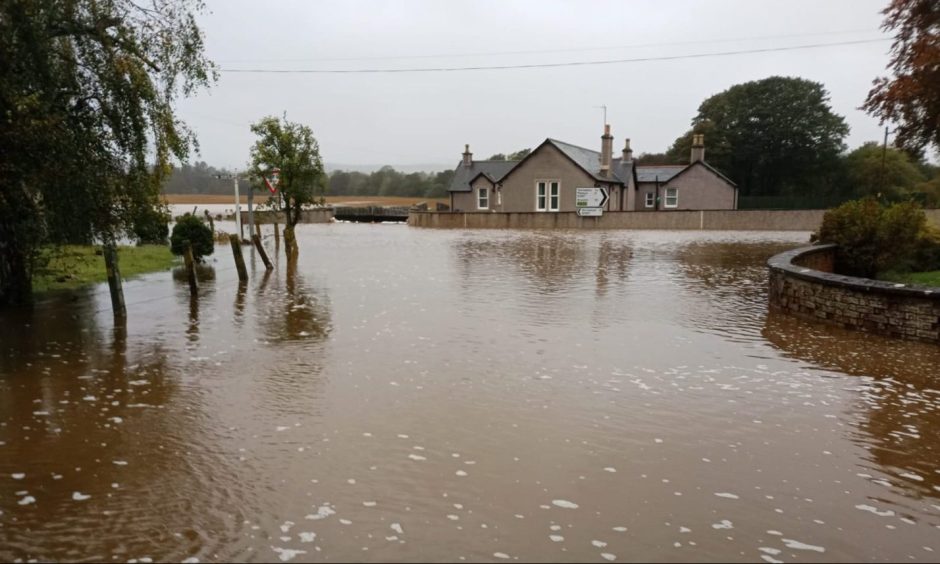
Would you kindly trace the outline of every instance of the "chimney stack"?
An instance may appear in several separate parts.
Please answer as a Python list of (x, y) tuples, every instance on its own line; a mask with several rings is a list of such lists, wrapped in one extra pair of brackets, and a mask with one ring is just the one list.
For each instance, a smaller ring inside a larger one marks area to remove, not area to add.
[(465, 144), (465, 151), (463, 154), (463, 161), (462, 163), (464, 167), (468, 167), (472, 166), (472, 154), (469, 150), (469, 144)]
[(625, 145), (622, 154), (622, 162), (628, 162), (633, 160), (633, 152), (630, 146), (630, 139), (626, 137), (625, 141)]
[(704, 134), (693, 134), (690, 160), (690, 164), (699, 161), (704, 161), (704, 154), (705, 150), (704, 145)]
[(612, 144), (613, 138), (610, 132), (610, 126), (605, 123), (604, 133), (602, 136), (602, 146), (600, 160), (601, 175), (606, 175), (609, 173), (612, 159)]

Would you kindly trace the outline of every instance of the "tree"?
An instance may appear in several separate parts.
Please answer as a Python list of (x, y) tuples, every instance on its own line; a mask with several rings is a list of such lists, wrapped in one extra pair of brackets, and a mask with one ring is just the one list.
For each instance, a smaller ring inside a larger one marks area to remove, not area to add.
[(531, 148), (527, 148), (509, 154), (508, 156), (502, 153), (498, 153), (491, 156), (488, 160), (495, 161), (517, 161), (521, 160), (531, 153)]
[(688, 154), (686, 154), (684, 158), (677, 158), (671, 154), (663, 153), (647, 153), (645, 152), (638, 155), (635, 159), (635, 165), (641, 166), (671, 164), (687, 164), (688, 160)]
[(861, 196), (876, 196), (880, 194), (884, 197), (896, 197), (912, 191), (926, 179), (907, 153), (890, 147), (886, 149), (876, 142), (868, 142), (848, 154), (845, 158), (847, 181), (854, 194)]
[(285, 234), (286, 251), (289, 257), (297, 250), (294, 229), (300, 220), (303, 207), (314, 204), (325, 192), (327, 181), (317, 141), (310, 128), (301, 124), (270, 116), (262, 119), (251, 126), (251, 131), (259, 137), (251, 149), (250, 175), (254, 178), (270, 177), (273, 169), (280, 169), (280, 180), (277, 188), (281, 196), (286, 219)]
[(803, 79), (776, 76), (733, 86), (704, 100), (692, 122), (693, 128), (675, 142), (668, 152), (669, 158), (688, 162), (693, 133), (705, 135), (706, 160), (737, 183), (742, 196), (757, 195), (778, 195), (826, 189), (831, 182), (830, 170), (838, 165), (839, 155), (844, 149), (843, 139), (850, 131), (843, 118), (833, 113), (828, 102), (828, 94), (822, 84)]
[(132, 230), (134, 219), (142, 207), (156, 204), (160, 185), (172, 158), (184, 160), (195, 143), (192, 133), (174, 116), (173, 103), (215, 79), (214, 66), (203, 55), (203, 38), (192, 13), (204, 9), (200, 0), (165, 0), (143, 7), (131, 0), (6, 0), (0, 4), (0, 304), (30, 299), (32, 267), (41, 245), (49, 243), (104, 241), (107, 245)]
[(893, 79), (882, 77), (875, 79), (863, 107), (867, 112), (880, 118), (882, 122), (894, 122), (898, 124), (895, 143), (919, 154), (929, 144), (940, 151), (940, 5), (934, 0), (892, 0), (890, 4), (882, 13), (886, 16), (882, 26), (883, 30), (896, 32), (891, 51), (892, 57), (887, 68), (893, 72)]
[(194, 260), (201, 262), (203, 257), (214, 253), (214, 235), (212, 230), (197, 216), (188, 213), (180, 217), (173, 228), (171, 238), (171, 252), (176, 256), (184, 255), (187, 242), (191, 245)]

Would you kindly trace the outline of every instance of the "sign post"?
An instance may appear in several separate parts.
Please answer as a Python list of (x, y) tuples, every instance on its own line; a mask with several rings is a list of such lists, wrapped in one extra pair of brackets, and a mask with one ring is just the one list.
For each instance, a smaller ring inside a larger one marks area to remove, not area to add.
[(578, 215), (582, 217), (598, 217), (603, 215), (603, 209), (609, 198), (608, 187), (576, 187), (576, 206)]

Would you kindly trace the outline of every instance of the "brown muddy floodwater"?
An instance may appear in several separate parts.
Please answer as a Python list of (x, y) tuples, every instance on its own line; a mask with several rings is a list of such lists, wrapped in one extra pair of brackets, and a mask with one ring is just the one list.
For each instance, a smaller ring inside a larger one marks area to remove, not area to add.
[(387, 225), (332, 224), (300, 227), (300, 268), (289, 273), (282, 262), (268, 278), (253, 257), (251, 283), (239, 289), (228, 247), (217, 247), (214, 279), (203, 280), (201, 297), (191, 301), (185, 281), (161, 272), (126, 283), (127, 328), (114, 328), (105, 287), (43, 298), (32, 311), (0, 315), (0, 560), (191, 561), (502, 561), (938, 561), (940, 552), (940, 348), (846, 332), (766, 313), (766, 258), (807, 241), (806, 233), (438, 231)]

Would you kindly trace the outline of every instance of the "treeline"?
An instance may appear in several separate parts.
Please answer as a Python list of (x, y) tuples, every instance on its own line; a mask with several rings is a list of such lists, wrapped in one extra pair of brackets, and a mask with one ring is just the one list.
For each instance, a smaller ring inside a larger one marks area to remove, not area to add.
[[(216, 177), (220, 175), (224, 176), (229, 174), (228, 170), (215, 168), (204, 162), (197, 162), (191, 165), (186, 163), (179, 167), (175, 167), (163, 187), (163, 193), (170, 194), (231, 194), (233, 190), (232, 180), (224, 180)], [(239, 185), (247, 187), (247, 182)]]
[[(447, 190), (454, 174), (453, 170), (431, 173), (424, 172), (406, 173), (397, 171), (390, 165), (368, 174), (360, 172), (334, 171), (328, 177), (328, 195), (353, 196), (397, 196), (431, 198), (442, 198), (448, 195)], [(232, 190), (232, 181), (217, 178), (217, 176), (230, 174), (228, 170), (214, 168), (203, 161), (175, 167), (163, 188), (163, 192), (169, 194), (230, 194)], [(243, 180), (240, 186), (247, 191), (248, 182)]]
[(875, 140), (849, 151), (844, 141), (850, 130), (843, 117), (834, 113), (829, 103), (829, 95), (822, 84), (799, 78), (778, 76), (736, 85), (703, 101), (691, 122), (692, 128), (679, 137), (665, 153), (642, 154), (637, 158), (640, 164), (688, 164), (693, 134), (703, 134), (705, 141), (705, 160), (737, 184), (743, 204), (747, 198), (757, 205), (785, 198), (813, 203), (830, 203), (857, 197), (873, 196), (888, 200), (916, 199), (927, 205), (940, 205), (940, 169), (926, 161), (923, 150), (898, 147), (890, 143), (886, 150)]
[(386, 166), (369, 174), (358, 172), (335, 171), (330, 173), (328, 195), (379, 196), (397, 196), (435, 198), (447, 197), (447, 190), (454, 175), (454, 170), (448, 170), (435, 173), (417, 172), (408, 174), (397, 171), (392, 166)]

